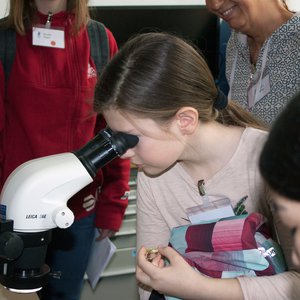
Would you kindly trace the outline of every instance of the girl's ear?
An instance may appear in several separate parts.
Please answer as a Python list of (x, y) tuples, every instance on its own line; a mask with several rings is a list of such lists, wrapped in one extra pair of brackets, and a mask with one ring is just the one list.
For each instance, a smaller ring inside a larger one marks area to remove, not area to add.
[(197, 128), (199, 115), (197, 110), (191, 107), (182, 107), (176, 114), (176, 120), (182, 133), (186, 135), (192, 134), (195, 130)]

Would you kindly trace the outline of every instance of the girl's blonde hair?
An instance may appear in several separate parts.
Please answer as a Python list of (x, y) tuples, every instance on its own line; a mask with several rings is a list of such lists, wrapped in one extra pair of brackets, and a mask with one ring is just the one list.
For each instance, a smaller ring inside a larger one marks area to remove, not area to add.
[(265, 128), (263, 124), (242, 108), (236, 103), (230, 101), (224, 110), (214, 107), (218, 97), (218, 91), (212, 74), (205, 60), (193, 45), (176, 36), (165, 33), (144, 33), (136, 36), (126, 43), (108, 65), (99, 80), (95, 92), (95, 110), (101, 113), (108, 109), (119, 109), (137, 116), (150, 118), (162, 124), (166, 124), (173, 119), (179, 109), (188, 106), (197, 109), (200, 120), (205, 122), (215, 120), (226, 125), (249, 126), (259, 128)]
[[(37, 9), (34, 0), (10, 0), (10, 11), (4, 25), (9, 28), (13, 28), (21, 35), (26, 35), (26, 30), (36, 23), (36, 19), (35, 18)], [(73, 34), (77, 34), (81, 28), (87, 24), (89, 17), (88, 0), (67, 0), (67, 11), (74, 13), (75, 19), (73, 30)]]

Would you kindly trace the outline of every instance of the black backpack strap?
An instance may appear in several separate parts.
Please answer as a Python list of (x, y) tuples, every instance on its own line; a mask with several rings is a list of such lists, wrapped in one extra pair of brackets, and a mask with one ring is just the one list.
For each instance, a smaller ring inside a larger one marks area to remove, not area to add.
[(5, 29), (1, 28), (0, 31), (0, 59), (4, 69), (6, 81), (7, 81), (12, 67), (15, 56), (16, 50), (16, 34), (14, 29)]
[(90, 43), (90, 49), (91, 55), (96, 67), (98, 76), (100, 74), (108, 62), (110, 58), (109, 55), (109, 45), (108, 38), (106, 33), (105, 26), (101, 23), (97, 21), (91, 19), (88, 23), (87, 27)]
[[(97, 73), (100, 74), (105, 66), (109, 60), (109, 45), (105, 27), (103, 24), (94, 20), (89, 20), (87, 28), (90, 41), (90, 47), (91, 55), (95, 64), (97, 69)], [(0, 59), (3, 65), (4, 70), (6, 79), (7, 80), (9, 76), (15, 56), (16, 50), (16, 32), (12, 29), (0, 29)]]

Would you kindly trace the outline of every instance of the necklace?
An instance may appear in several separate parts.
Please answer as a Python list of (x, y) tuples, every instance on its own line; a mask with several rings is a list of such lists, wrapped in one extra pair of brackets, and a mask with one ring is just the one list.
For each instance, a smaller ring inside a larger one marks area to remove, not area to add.
[(250, 80), (252, 80), (256, 71), (256, 64), (254, 63), (250, 63)]

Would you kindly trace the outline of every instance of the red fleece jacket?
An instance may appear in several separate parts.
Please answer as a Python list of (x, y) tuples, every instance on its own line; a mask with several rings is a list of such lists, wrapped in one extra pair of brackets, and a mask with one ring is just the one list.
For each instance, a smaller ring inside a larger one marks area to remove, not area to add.
[[(0, 152), (1, 188), (9, 174), (17, 167), (24, 162), (39, 157), (76, 150), (80, 148), (94, 137), (95, 133), (105, 126), (104, 120), (96, 115), (93, 111), (93, 98), (96, 81), (96, 69), (90, 54), (90, 44), (86, 27), (76, 36), (69, 34), (74, 17), (66, 12), (61, 12), (52, 16), (51, 27), (64, 27), (65, 35), (65, 49), (49, 48), (32, 45), (32, 33), (30, 29), (25, 36), (16, 35), (16, 55), (8, 82), (4, 86), (5, 78), (1, 62), (0, 64)], [(94, 183), (85, 188), (67, 202), (77, 220), (91, 213), (86, 211), (82, 206), (84, 197), (90, 194), (95, 194), (96, 189), (101, 187), (96, 207), (96, 226), (105, 229), (118, 230), (121, 224), (125, 210), (128, 204), (127, 194), (130, 169), (130, 164), (128, 160), (116, 159), (99, 171)], [(107, 29), (111, 58), (117, 51), (117, 44), (111, 32)], [(47, 16), (39, 14), (40, 24), (45, 24)]]

